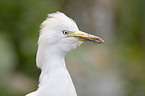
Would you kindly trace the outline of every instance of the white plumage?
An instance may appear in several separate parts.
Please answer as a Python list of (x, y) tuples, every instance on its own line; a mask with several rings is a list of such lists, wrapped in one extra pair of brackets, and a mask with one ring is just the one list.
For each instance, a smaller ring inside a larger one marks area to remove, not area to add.
[(60, 12), (55, 12), (57, 13), (48, 14), (48, 16), (46, 20), (41, 24), (40, 37), (39, 35), (38, 46), (37, 55), (36, 59), (37, 67), (39, 67), (41, 69), (41, 73), (40, 75), (38, 88), (36, 91), (31, 93), (25, 96), (77, 96), (76, 91), (68, 71), (67, 70), (64, 59), (67, 52), (83, 43), (83, 41), (91, 41), (99, 43), (105, 42), (100, 38), (80, 31), (79, 30), (75, 22), (64, 14)]

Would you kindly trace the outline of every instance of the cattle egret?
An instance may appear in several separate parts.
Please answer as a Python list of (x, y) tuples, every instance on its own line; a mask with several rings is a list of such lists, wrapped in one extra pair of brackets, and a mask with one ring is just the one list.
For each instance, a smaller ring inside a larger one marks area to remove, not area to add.
[(48, 16), (46, 20), (41, 24), (40, 37), (39, 35), (38, 46), (37, 55), (36, 59), (37, 67), (41, 69), (41, 73), (39, 78), (39, 82), (38, 89), (35, 91), (31, 93), (26, 95), (27, 96), (77, 96), (75, 88), (72, 81), (69, 73), (66, 67), (64, 58), (65, 58), (66, 53), (72, 49), (76, 48), (76, 47), (81, 45), (84, 41), (91, 41), (95, 43), (103, 43), (104, 41), (100, 38), (96, 36), (83, 32), (79, 30), (76, 24), (72, 19), (68, 17), (64, 14), (60, 12), (55, 12), (57, 13), (48, 14)]

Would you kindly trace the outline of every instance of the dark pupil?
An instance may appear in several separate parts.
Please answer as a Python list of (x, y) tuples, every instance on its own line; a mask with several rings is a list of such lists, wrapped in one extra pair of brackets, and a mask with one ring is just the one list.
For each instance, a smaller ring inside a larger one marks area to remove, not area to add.
[(68, 34), (68, 32), (66, 31), (64, 31), (64, 34)]

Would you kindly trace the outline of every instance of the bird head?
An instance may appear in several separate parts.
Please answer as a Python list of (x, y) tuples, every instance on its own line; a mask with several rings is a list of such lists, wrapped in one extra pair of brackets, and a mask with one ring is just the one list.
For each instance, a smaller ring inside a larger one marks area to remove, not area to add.
[(92, 35), (81, 31), (79, 30), (76, 24), (72, 19), (68, 17), (64, 14), (60, 12), (55, 12), (57, 13), (48, 14), (48, 16), (45, 21), (41, 24), (40, 36), (39, 38), (38, 45), (53, 46), (54, 46), (60, 49), (61, 50), (66, 51), (70, 51), (72, 49), (76, 48), (76, 47), (81, 45), (84, 41), (90, 41), (96, 43), (102, 43), (104, 42), (103, 39), (102, 39), (97, 36)]

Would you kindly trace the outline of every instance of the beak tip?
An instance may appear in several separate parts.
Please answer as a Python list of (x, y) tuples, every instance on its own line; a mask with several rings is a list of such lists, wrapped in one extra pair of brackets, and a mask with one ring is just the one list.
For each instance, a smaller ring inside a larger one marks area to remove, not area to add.
[(98, 41), (96, 42), (100, 44), (106, 42), (101, 38), (100, 37), (96, 39), (99, 39), (95, 41)]
[(101, 39), (101, 43), (104, 43), (106, 41), (102, 40)]
[(102, 39), (99, 40), (98, 39), (96, 43), (100, 44), (106, 42)]

